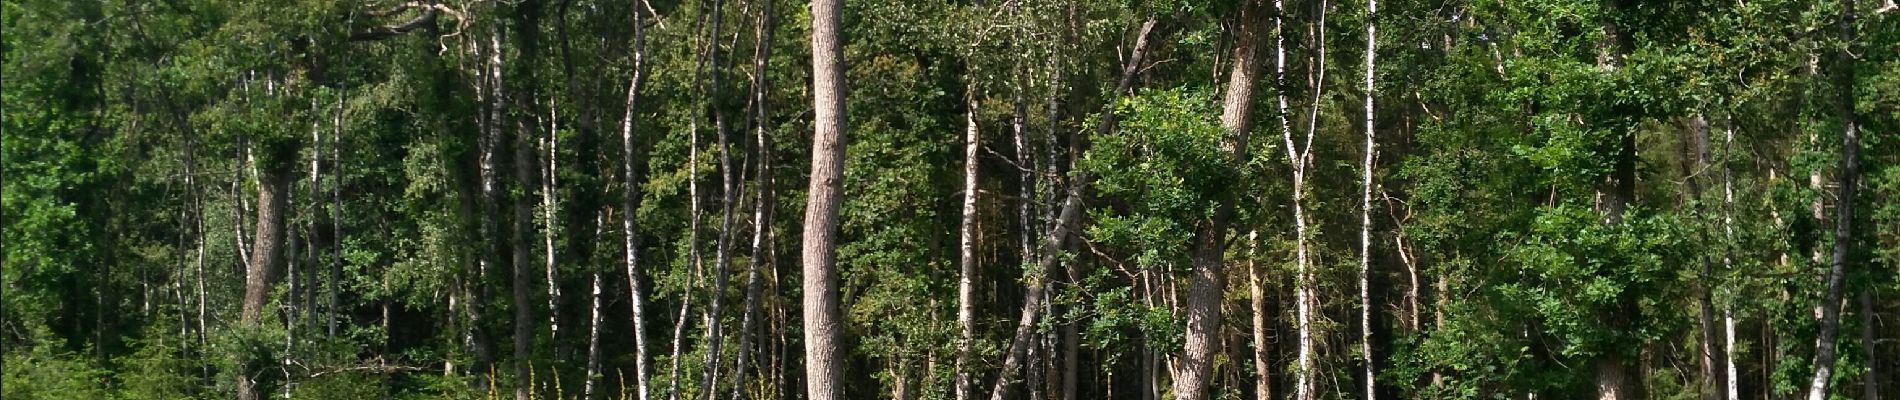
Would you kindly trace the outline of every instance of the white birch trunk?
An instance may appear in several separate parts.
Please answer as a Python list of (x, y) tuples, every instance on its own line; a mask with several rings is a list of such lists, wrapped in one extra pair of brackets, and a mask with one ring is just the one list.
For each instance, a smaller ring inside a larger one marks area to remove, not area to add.
[(1370, 312), (1372, 306), (1369, 287), (1371, 229), (1370, 216), (1373, 163), (1376, 151), (1375, 108), (1376, 24), (1377, 0), (1367, 0), (1368, 9), (1367, 14), (1365, 61), (1365, 83), (1364, 118), (1365, 140), (1362, 168), (1361, 234), (1359, 284), (1361, 335), (1360, 347), (1364, 377), (1364, 395), (1367, 400), (1376, 400), (1375, 390), (1376, 386), (1375, 369), (1371, 346), (1372, 334)]

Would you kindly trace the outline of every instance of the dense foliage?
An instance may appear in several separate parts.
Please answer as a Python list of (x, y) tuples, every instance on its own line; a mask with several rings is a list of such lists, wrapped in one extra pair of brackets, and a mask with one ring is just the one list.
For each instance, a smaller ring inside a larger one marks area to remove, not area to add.
[[(844, 399), (1673, 398), (1872, 399), (1900, 388), (1900, 8), (1891, 0), (1685, 2), (1402, 0), (1157, 0), (844, 1), (845, 158), (836, 246)], [(807, 398), (800, 247), (813, 138), (813, 15), (806, 3), (774, 0), (315, 0), (0, 0), (0, 356), (0, 398), (706, 398)]]

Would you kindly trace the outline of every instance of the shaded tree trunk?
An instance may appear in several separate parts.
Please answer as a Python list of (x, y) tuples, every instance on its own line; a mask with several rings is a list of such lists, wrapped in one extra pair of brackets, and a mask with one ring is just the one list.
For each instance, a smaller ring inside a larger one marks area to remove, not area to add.
[[(1079, 171), (1071, 181), (1062, 204), (1046, 238), (1049, 250), (1039, 259), (1036, 272), (1030, 273), (1022, 311), (1004, 359), (990, 392), (990, 400), (1002, 400), (1007, 395), (1029, 346), (1033, 344), (1033, 331), (1048, 284), (1048, 277), (1061, 260), (1061, 251), (1077, 228), (1084, 211), (1082, 201), (1091, 178), (1084, 172)], [(1150, 37), (1156, 22), (1152, 16), (1142, 24), (1116, 87), (1109, 94), (1106, 104), (1114, 105), (1119, 97), (1131, 88), (1135, 77), (1145, 62)], [(1096, 128), (1098, 135), (1108, 135), (1116, 125), (1115, 113), (1104, 113)], [(1086, 144), (1079, 138), (1071, 142), (1070, 154), (1072, 166), (1079, 161)]]
[(774, 1), (764, 0), (758, 15), (755, 36), (756, 45), (753, 62), (752, 87), (752, 126), (755, 132), (756, 159), (755, 163), (757, 184), (753, 219), (754, 231), (747, 280), (744, 315), (741, 329), (738, 359), (735, 366), (731, 400), (740, 400), (746, 395), (748, 366), (754, 343), (758, 342), (761, 354), (766, 346), (755, 338), (760, 334), (758, 324), (761, 317), (761, 303), (764, 292), (763, 271), (773, 253), (770, 247), (774, 199), (771, 148), (768, 136), (769, 112), (766, 94), (767, 66), (770, 58), (774, 24)]
[[(1838, 180), (1833, 251), (1825, 283), (1826, 290), (1821, 303), (1813, 374), (1808, 393), (1809, 400), (1826, 400), (1829, 396), (1829, 388), (1836, 361), (1836, 349), (1846, 266), (1853, 251), (1853, 223), (1859, 172), (1859, 128), (1855, 107), (1855, 61), (1850, 46), (1844, 46), (1836, 50), (1832, 74), (1836, 92), (1836, 111), (1842, 127), (1840, 170)], [(1839, 2), (1842, 9), (1838, 28), (1843, 42), (1852, 43), (1856, 35), (1856, 20), (1855, 1), (1843, 0)]]

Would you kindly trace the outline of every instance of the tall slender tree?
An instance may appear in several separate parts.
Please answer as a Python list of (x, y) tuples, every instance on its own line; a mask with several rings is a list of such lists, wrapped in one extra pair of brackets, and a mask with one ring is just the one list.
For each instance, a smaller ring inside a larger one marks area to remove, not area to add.
[(804, 332), (807, 398), (814, 400), (835, 400), (843, 397), (843, 321), (840, 309), (836, 265), (836, 246), (839, 211), (843, 198), (844, 141), (846, 113), (842, 50), (839, 25), (842, 11), (842, 0), (813, 0), (811, 7), (811, 40), (813, 75), (814, 132), (802, 243)]

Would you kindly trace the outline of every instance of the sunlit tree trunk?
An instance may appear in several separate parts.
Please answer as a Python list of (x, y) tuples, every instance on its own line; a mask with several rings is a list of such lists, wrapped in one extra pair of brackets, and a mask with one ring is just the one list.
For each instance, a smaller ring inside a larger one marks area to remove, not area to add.
[(1315, 347), (1313, 328), (1314, 278), (1309, 272), (1308, 230), (1305, 212), (1305, 184), (1312, 161), (1312, 141), (1316, 134), (1318, 102), (1323, 84), (1325, 50), (1324, 46), (1325, 0), (1320, 5), (1318, 29), (1318, 60), (1313, 68), (1319, 75), (1314, 87), (1312, 123), (1302, 145), (1296, 146), (1290, 123), (1285, 80), (1285, 10), (1283, 1), (1275, 0), (1276, 57), (1275, 74), (1277, 100), (1282, 128), (1283, 145), (1292, 170), (1291, 199), (1295, 229), (1295, 290), (1296, 328), (1297, 332), (1294, 400), (1312, 400), (1315, 395), (1312, 369)]
[(634, 347), (635, 379), (635, 391), (639, 400), (649, 399), (648, 350), (645, 317), (645, 290), (640, 278), (642, 274), (638, 266), (638, 226), (635, 219), (640, 194), (637, 172), (637, 153), (634, 142), (634, 117), (637, 110), (639, 95), (645, 76), (646, 63), (645, 56), (645, 22), (641, 16), (641, 7), (632, 7), (634, 39), (632, 44), (633, 72), (627, 89), (625, 114), (621, 122), (621, 145), (623, 152), (620, 168), (621, 181), (621, 225), (623, 236), (623, 262), (627, 279)]
[(1376, 400), (1376, 387), (1375, 368), (1371, 345), (1372, 339), (1372, 329), (1371, 310), (1373, 306), (1370, 295), (1371, 221), (1370, 217), (1373, 170), (1376, 146), (1375, 101), (1377, 0), (1367, 0), (1367, 15), (1365, 59), (1364, 127), (1365, 139), (1362, 166), (1362, 185), (1360, 263), (1358, 279), (1360, 307), (1360, 346), (1365, 400)]
[[(1234, 213), (1238, 194), (1231, 190), (1223, 190), (1216, 201), (1214, 215), (1209, 220), (1200, 222), (1195, 238), (1193, 275), (1190, 280), (1186, 307), (1187, 315), (1184, 343), (1180, 364), (1173, 381), (1175, 395), (1184, 400), (1205, 399), (1211, 379), (1210, 373), (1214, 358), (1220, 351), (1219, 335), (1225, 288), (1224, 276), (1227, 228)], [(1240, 10), (1230, 23), (1238, 32), (1229, 58), (1230, 70), (1220, 119), (1224, 136), (1221, 140), (1222, 151), (1231, 161), (1232, 168), (1238, 170), (1247, 163), (1249, 136), (1252, 120), (1253, 89), (1260, 66), (1257, 55), (1259, 33), (1263, 20), (1258, 2), (1250, 1), (1239, 6)]]
[(843, 320), (840, 307), (836, 266), (836, 243), (840, 207), (843, 200), (842, 185), (844, 163), (845, 99), (842, 46), (839, 37), (839, 21), (842, 13), (841, 0), (813, 0), (811, 7), (811, 40), (813, 75), (814, 130), (801, 255), (803, 270), (803, 299), (807, 398), (813, 400), (835, 400), (843, 398), (843, 358), (848, 355), (842, 346)]
[[(279, 270), (284, 262), (285, 212), (290, 189), (289, 162), (285, 158), (295, 153), (268, 148), (271, 153), (258, 171), (258, 187), (254, 253), (245, 275), (245, 290), (240, 312), (240, 323), (247, 327), (258, 327), (275, 281), (282, 278)], [(240, 400), (250, 400), (259, 398), (253, 377), (258, 373), (241, 367), (238, 371), (237, 396)]]
[(960, 334), (955, 370), (955, 388), (957, 399), (963, 400), (973, 396), (973, 378), (971, 374), (971, 359), (975, 340), (976, 282), (978, 269), (975, 251), (976, 241), (976, 218), (978, 163), (979, 129), (976, 119), (978, 104), (976, 98), (976, 86), (970, 83), (965, 96), (966, 113), (964, 145), (964, 186), (960, 224), (958, 296), (958, 311), (957, 318)]

